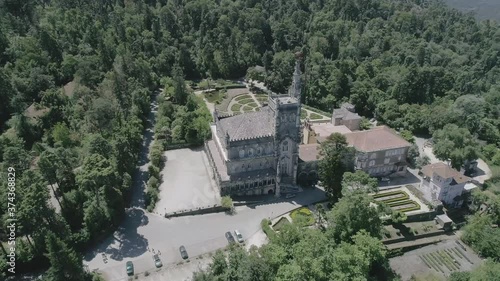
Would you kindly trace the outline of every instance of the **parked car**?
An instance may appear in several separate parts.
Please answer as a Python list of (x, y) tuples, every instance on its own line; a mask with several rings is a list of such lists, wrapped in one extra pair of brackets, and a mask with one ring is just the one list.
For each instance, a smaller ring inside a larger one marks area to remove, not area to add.
[(155, 254), (154, 256), (153, 254), (153, 260), (154, 262), (156, 267), (158, 268), (162, 267), (163, 264), (162, 264), (161, 260), (158, 255), (159, 254)]
[(235, 240), (232, 234), (231, 235), (231, 231), (230, 233), (229, 231), (225, 233), (225, 236), (229, 243), (235, 243)]
[(390, 182), (390, 178), (386, 177), (382, 177), (380, 180), (383, 182)]
[(289, 194), (286, 194), (285, 198), (287, 199), (296, 197), (296, 194), (292, 193), (287, 193)]
[(239, 243), (243, 243), (244, 241), (244, 240), (241, 233), (237, 230), (235, 230), (234, 233), (236, 237), (236, 239)]
[(184, 259), (188, 259), (188, 254), (184, 246), (181, 246), (179, 249), (181, 256)]
[(134, 266), (132, 262), (133, 261), (127, 261), (126, 264), (126, 269), (127, 275), (131, 276), (132, 275), (134, 274)]

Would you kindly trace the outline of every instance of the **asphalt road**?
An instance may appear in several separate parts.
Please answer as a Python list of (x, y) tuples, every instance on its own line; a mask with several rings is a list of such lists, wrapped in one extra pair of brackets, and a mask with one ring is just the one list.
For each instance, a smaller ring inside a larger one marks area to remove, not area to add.
[[(129, 209), (123, 226), (94, 251), (88, 254), (85, 261), (90, 270), (98, 269), (107, 280), (126, 280), (125, 262), (129, 260), (133, 261), (135, 266), (135, 272), (139, 273), (147, 271), (151, 272), (155, 270), (152, 258), (152, 250), (161, 252), (160, 257), (165, 265), (182, 262), (178, 249), (183, 244), (191, 258), (225, 247), (227, 243), (223, 233), (237, 228), (245, 238), (250, 236), (260, 229), (260, 223), (262, 219), (280, 215), (303, 205), (307, 205), (325, 198), (322, 189), (306, 190), (305, 191), (288, 201), (282, 200), (269, 202), (269, 203), (252, 207), (243, 206), (236, 209), (236, 214), (230, 215), (223, 213), (212, 214), (166, 219), (158, 215), (147, 213), (140, 209)], [(107, 255), (107, 263), (103, 262), (102, 252)]]

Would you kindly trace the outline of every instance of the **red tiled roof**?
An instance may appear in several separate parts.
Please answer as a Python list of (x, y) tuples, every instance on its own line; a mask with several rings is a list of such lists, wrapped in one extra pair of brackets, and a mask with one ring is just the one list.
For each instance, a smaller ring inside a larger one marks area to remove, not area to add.
[(430, 178), (432, 178), (433, 174), (435, 173), (444, 179), (453, 178), (458, 184), (470, 181), (471, 179), (452, 168), (446, 164), (442, 162), (437, 162), (439, 163), (435, 163), (424, 166), (421, 170), (424, 175)]
[(355, 147), (357, 151), (367, 152), (384, 150), (400, 148), (409, 147), (411, 144), (405, 140), (391, 129), (386, 126), (380, 126), (370, 129), (371, 130), (360, 131), (344, 134), (349, 144)]

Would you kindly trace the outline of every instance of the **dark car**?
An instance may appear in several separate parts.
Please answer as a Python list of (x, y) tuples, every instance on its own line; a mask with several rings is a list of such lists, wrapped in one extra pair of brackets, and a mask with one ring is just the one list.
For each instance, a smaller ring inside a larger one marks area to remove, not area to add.
[(188, 259), (188, 254), (184, 246), (181, 246), (179, 249), (181, 256), (184, 259)]
[(229, 243), (235, 243), (235, 240), (232, 234), (231, 235), (231, 231), (230, 233), (229, 231), (225, 233), (225, 236)]
[(153, 254), (153, 260), (155, 264), (156, 267), (158, 268), (162, 267), (162, 263), (158, 255), (159, 254), (155, 254), (154, 256)]
[(131, 276), (132, 275), (134, 274), (134, 267), (132, 261), (127, 261), (126, 264), (126, 269), (127, 275)]

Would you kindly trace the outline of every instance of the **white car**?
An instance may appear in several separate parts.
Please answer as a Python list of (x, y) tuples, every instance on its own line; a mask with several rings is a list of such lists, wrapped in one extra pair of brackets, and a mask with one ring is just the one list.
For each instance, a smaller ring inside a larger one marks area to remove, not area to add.
[(236, 239), (239, 243), (243, 243), (244, 241), (244, 240), (241, 233), (237, 230), (234, 231), (234, 232)]

